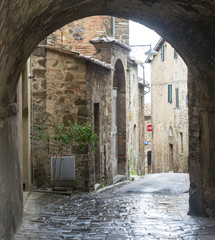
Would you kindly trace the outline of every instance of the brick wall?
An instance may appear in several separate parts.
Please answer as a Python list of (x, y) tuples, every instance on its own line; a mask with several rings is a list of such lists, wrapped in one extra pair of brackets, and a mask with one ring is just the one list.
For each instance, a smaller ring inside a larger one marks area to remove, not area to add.
[[(77, 51), (90, 56), (94, 56), (97, 54), (95, 48), (89, 41), (95, 38), (103, 36), (112, 36), (112, 17), (108, 16), (91, 16), (93, 17), (84, 18), (70, 23), (61, 28), (50, 35), (42, 42), (49, 45), (61, 46), (69, 48), (73, 50), (73, 51)], [(128, 44), (129, 38), (129, 31), (128, 20), (123, 19), (119, 18), (115, 18), (115, 38), (119, 40), (124, 43)]]

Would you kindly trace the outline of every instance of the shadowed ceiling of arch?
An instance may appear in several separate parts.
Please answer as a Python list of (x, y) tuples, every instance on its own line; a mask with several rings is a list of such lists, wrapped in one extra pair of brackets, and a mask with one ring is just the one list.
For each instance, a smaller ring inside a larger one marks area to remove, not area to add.
[[(180, 54), (188, 65), (190, 64), (191, 68), (198, 69), (202, 64), (206, 64), (208, 67), (213, 66), (215, 60), (208, 59), (208, 53), (204, 50), (208, 45), (212, 45), (215, 34), (213, 30), (215, 19), (215, 2), (199, 0), (195, 1), (175, 0), (81, 0), (57, 0), (41, 1), (37, 0), (29, 1), (14, 1), (2, 0), (0, 14), (2, 18), (1, 24), (0, 39), (2, 39), (0, 47), (2, 49), (0, 57), (5, 55), (6, 61), (2, 63), (2, 71), (5, 70), (5, 77), (0, 81), (4, 86), (7, 82), (8, 88), (15, 88), (20, 72), (26, 60), (37, 45), (41, 41), (49, 34), (55, 30), (72, 21), (85, 17), (95, 15), (111, 15), (119, 17), (131, 19), (147, 26), (153, 29), (167, 40)], [(2, 96), (6, 94), (10, 95), (8, 91), (0, 90)]]

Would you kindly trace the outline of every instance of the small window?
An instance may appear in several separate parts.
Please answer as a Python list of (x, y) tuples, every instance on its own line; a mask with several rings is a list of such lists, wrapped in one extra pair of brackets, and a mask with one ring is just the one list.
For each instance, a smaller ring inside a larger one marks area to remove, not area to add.
[(172, 103), (172, 85), (168, 85), (168, 102), (171, 103)]
[(165, 57), (165, 50), (164, 52), (165, 48), (164, 45), (162, 45), (161, 50), (161, 60), (164, 61)]
[(176, 99), (176, 108), (179, 108), (179, 88), (177, 88), (175, 89)]
[(180, 154), (183, 154), (183, 135), (181, 131), (180, 134)]
[(168, 133), (169, 137), (173, 137), (173, 130), (171, 126), (170, 125)]
[(177, 59), (178, 58), (178, 54), (176, 50), (174, 48), (174, 58)]

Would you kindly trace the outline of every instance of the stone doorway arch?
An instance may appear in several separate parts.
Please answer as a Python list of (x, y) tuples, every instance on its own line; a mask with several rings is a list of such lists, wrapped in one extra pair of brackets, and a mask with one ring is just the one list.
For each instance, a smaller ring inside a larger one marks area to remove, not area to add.
[[(214, 44), (215, 34), (214, 24), (215, 16), (215, 2), (208, 0), (186, 1), (178, 0), (122, 0), (107, 1), (103, 0), (76, 0), (24, 1), (2, 0), (0, 4), (0, 13), (1, 19), (0, 30), (0, 104), (1, 108), (0, 131), (0, 148), (1, 184), (2, 182), (0, 201), (4, 210), (0, 216), (0, 220), (2, 231), (14, 232), (20, 223), (22, 208), (20, 181), (20, 164), (22, 156), (20, 145), (19, 123), (20, 119), (13, 104), (15, 100), (15, 92), (20, 74), (27, 59), (39, 43), (49, 34), (67, 23), (87, 16), (103, 14), (131, 19), (139, 22), (153, 29), (172, 45), (182, 57), (188, 66), (189, 72), (188, 88), (189, 94), (189, 135), (190, 139), (189, 148), (189, 168), (191, 185), (190, 192), (190, 214), (215, 215), (214, 187), (215, 183), (214, 166), (215, 152), (214, 148), (215, 130), (215, 82), (215, 48)], [(7, 215), (7, 220), (3, 217)], [(5, 226), (13, 226), (8, 228)]]
[(124, 67), (122, 62), (119, 58), (116, 62), (115, 67), (116, 70), (114, 74), (113, 83), (113, 97), (116, 101), (113, 101), (113, 151), (113, 167), (114, 177), (118, 174), (125, 175), (126, 173), (126, 91), (125, 76), (125, 72)]

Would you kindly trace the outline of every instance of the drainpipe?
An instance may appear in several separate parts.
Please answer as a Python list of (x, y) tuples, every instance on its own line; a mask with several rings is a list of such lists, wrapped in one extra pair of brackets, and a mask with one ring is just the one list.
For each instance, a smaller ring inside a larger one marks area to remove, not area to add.
[(143, 70), (143, 83), (145, 86), (145, 73), (144, 64), (141, 64), (141, 66)]
[(112, 17), (112, 36), (115, 40), (115, 17)]
[(33, 162), (33, 86), (32, 81), (33, 77), (32, 68), (32, 54), (30, 57), (30, 72), (28, 76), (30, 81), (30, 92), (31, 100), (30, 98), (31, 104), (31, 131), (30, 135), (31, 139), (31, 178), (32, 184), (34, 183), (34, 179)]

